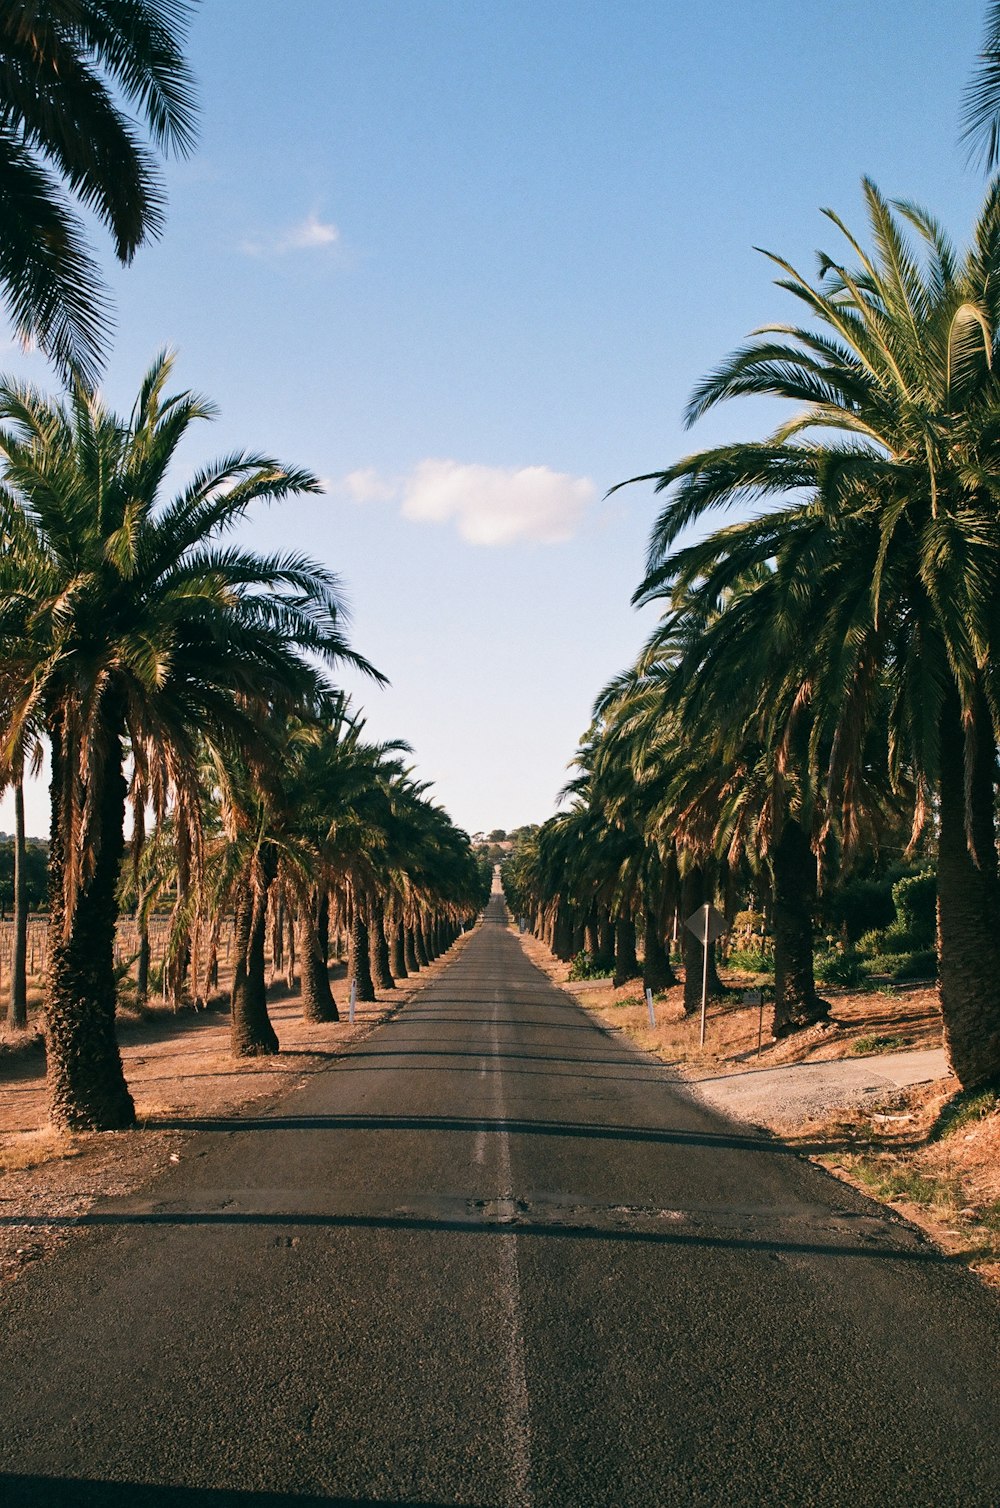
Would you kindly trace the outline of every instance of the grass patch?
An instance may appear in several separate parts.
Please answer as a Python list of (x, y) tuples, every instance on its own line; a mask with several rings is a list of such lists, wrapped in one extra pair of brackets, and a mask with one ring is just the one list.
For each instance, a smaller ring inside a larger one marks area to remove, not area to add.
[(0, 1174), (22, 1171), (54, 1161), (65, 1160), (79, 1155), (80, 1150), (70, 1135), (50, 1128), (45, 1128), (39, 1131), (13, 1134), (10, 1139), (0, 1146)]
[(894, 1052), (904, 1049), (909, 1045), (909, 1040), (902, 1036), (875, 1034), (866, 1034), (857, 1038), (850, 1046), (850, 1054), (855, 1055), (873, 1055)]
[(860, 1181), (873, 1191), (880, 1199), (906, 1202), (926, 1208), (956, 1208), (964, 1202), (961, 1183), (957, 1178), (932, 1176), (894, 1158), (891, 1164), (881, 1158), (858, 1157), (853, 1170)]
[(1000, 1090), (993, 1088), (985, 1090), (960, 1093), (952, 1097), (942, 1109), (930, 1133), (930, 1140), (939, 1140), (986, 1118), (1000, 1108)]

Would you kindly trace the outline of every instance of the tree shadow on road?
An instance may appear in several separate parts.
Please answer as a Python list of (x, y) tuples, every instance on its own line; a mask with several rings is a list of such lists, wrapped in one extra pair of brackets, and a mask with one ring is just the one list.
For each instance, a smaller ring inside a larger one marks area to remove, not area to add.
[(335, 1115), (190, 1117), (150, 1117), (147, 1124), (150, 1129), (225, 1133), (294, 1131), (313, 1132), (331, 1131), (338, 1132), (363, 1131), (490, 1133), (655, 1144), (797, 1156), (798, 1151), (765, 1135), (741, 1134), (737, 1131), (715, 1132), (699, 1129), (676, 1129), (582, 1122), (463, 1116), (363, 1115)]
[[(6, 1508), (388, 1508), (389, 1500), (365, 1498), (361, 1499), (295, 1493), (245, 1491), (237, 1489), (194, 1488), (174, 1485), (28, 1475), (0, 1474), (0, 1500)], [(402, 1503), (393, 1498), (394, 1508), (444, 1508), (441, 1504), (423, 1501)]]

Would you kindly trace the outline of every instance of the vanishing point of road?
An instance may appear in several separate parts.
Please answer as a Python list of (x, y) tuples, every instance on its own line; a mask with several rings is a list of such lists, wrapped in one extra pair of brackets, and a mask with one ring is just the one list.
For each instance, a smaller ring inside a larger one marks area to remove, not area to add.
[(1000, 1502), (1000, 1310), (994, 1297), (891, 1215), (773, 1141), (738, 1128), (701, 1108), (662, 1066), (601, 1029), (527, 961), (495, 895), (480, 926), (441, 976), (394, 1018), (266, 1114), (201, 1123), (180, 1164), (134, 1198), (97, 1205), (73, 1240), (6, 1290), (0, 1313), (0, 1502), (7, 1508), (209, 1508), (320, 1504), (615, 1505), (995, 1508)]

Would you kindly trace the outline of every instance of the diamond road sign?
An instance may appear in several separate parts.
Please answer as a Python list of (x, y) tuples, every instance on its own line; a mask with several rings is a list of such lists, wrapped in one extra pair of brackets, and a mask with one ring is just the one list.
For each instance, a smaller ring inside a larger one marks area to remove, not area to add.
[(727, 930), (725, 917), (713, 906), (702, 906), (686, 920), (685, 925), (698, 939), (703, 945), (706, 939), (706, 916), (707, 918), (708, 941), (713, 942)]

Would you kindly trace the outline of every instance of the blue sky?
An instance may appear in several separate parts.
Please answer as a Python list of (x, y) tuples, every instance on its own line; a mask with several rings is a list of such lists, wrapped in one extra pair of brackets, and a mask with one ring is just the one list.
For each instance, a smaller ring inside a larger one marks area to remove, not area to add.
[[(392, 680), (383, 692), (351, 679), (375, 736), (407, 738), (441, 802), (470, 830), (545, 819), (600, 686), (635, 655), (651, 620), (630, 609), (656, 504), (647, 486), (603, 498), (609, 486), (705, 442), (759, 432), (770, 417), (764, 405), (731, 405), (685, 434), (680, 415), (692, 384), (755, 325), (790, 313), (755, 245), (769, 246), (812, 270), (814, 249), (838, 240), (818, 211), (827, 204), (860, 228), (860, 176), (870, 174), (887, 193), (924, 202), (963, 240), (984, 187), (957, 144), (960, 97), (978, 48), (984, 8), (980, 0), (760, 1), (588, 0), (206, 0), (192, 26), (189, 51), (203, 101), (200, 148), (189, 161), (168, 166), (169, 212), (166, 233), (125, 271), (108, 264), (119, 320), (105, 386), (110, 402), (126, 409), (155, 350), (176, 347), (178, 383), (208, 393), (222, 410), (186, 453), (189, 464), (242, 445), (312, 468), (328, 483), (327, 495), (254, 516), (247, 532), (261, 547), (303, 547), (341, 573), (352, 607), (353, 643)], [(6, 349), (5, 369), (51, 386), (43, 361)], [(46, 829), (44, 793), (30, 796), (29, 827)]]

